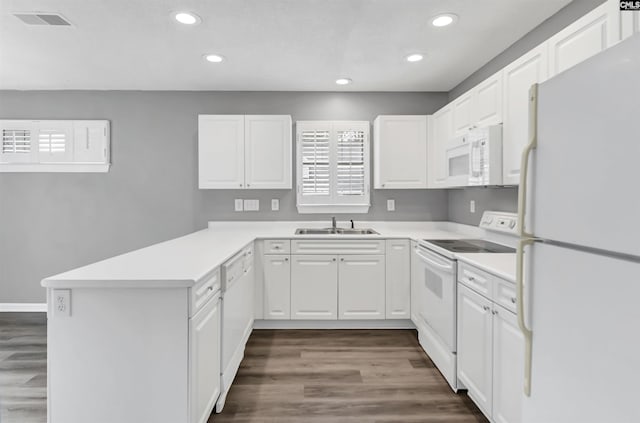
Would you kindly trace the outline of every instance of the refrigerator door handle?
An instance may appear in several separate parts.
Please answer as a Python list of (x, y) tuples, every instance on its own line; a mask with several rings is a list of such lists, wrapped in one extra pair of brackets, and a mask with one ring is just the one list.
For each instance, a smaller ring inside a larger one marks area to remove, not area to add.
[(529, 233), (525, 230), (525, 220), (527, 191), (527, 187), (529, 156), (532, 150), (537, 148), (537, 117), (538, 109), (537, 105), (538, 101), (538, 83), (532, 85), (529, 91), (529, 142), (525, 147), (523, 151), (521, 160), (520, 177), (518, 201), (518, 227), (521, 238), (534, 238), (533, 234)]
[(526, 326), (524, 292), (524, 247), (531, 245), (539, 240), (531, 238), (521, 238), (518, 243), (516, 261), (516, 289), (517, 317), (518, 325), (524, 336), (525, 345), (524, 380), (524, 392), (526, 396), (530, 396), (531, 392), (532, 356), (532, 330)]

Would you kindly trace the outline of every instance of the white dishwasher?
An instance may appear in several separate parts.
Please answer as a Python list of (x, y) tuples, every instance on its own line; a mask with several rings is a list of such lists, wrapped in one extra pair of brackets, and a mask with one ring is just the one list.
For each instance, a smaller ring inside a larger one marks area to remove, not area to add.
[(227, 394), (236, 375), (244, 355), (245, 346), (253, 328), (254, 316), (254, 257), (253, 244), (245, 248), (222, 266), (222, 335), (221, 394), (216, 406), (216, 411), (219, 412), (223, 409)]

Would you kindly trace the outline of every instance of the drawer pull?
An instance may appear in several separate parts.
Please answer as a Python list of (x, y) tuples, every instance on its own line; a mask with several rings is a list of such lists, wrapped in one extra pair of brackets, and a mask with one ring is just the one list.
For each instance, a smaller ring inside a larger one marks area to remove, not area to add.
[(281, 248), (281, 247), (277, 245), (272, 247), (275, 249), (276, 249), (276, 250)]
[(470, 282), (474, 282), (475, 280), (475, 278), (471, 276), (469, 276), (468, 279)]
[(490, 307), (488, 306), (483, 306), (483, 310), (485, 311), (489, 311)]

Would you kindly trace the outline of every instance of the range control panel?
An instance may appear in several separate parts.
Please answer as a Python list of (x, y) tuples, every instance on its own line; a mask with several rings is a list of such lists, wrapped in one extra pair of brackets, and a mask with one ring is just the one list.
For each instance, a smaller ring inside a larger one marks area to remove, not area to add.
[(492, 211), (485, 211), (483, 215), (479, 226), (484, 229), (518, 235), (517, 220), (518, 216), (516, 213), (512, 213)]

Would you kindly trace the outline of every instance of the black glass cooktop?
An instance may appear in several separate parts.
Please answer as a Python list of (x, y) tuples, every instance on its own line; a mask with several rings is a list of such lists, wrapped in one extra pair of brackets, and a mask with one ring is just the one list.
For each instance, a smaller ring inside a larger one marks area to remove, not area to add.
[(452, 252), (459, 253), (513, 253), (517, 250), (513, 248), (487, 241), (481, 240), (466, 239), (450, 240), (436, 240), (424, 239), (428, 242)]

